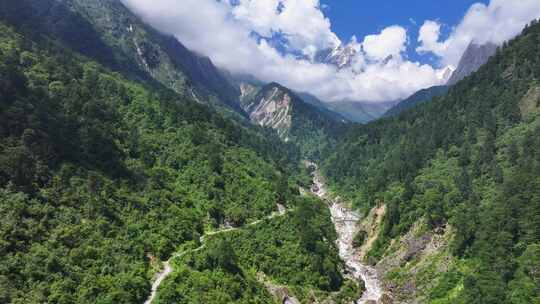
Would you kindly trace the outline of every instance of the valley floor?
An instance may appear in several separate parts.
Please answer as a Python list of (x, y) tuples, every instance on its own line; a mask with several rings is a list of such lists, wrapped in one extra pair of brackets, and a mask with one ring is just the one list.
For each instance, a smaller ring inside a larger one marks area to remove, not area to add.
[[(335, 226), (338, 236), (337, 244), (339, 249), (339, 255), (345, 263), (351, 276), (356, 280), (362, 280), (366, 289), (361, 298), (356, 303), (360, 304), (369, 303), (377, 303), (382, 300), (383, 294), (382, 285), (377, 272), (375, 269), (362, 263), (359, 249), (353, 247), (353, 239), (359, 229), (359, 224), (361, 217), (347, 205), (339, 201), (339, 198), (331, 198), (328, 194), (323, 178), (318, 169), (312, 173), (314, 185), (311, 190), (317, 196), (327, 202), (331, 212), (333, 222)], [(311, 163), (310, 166), (317, 168), (317, 166)]]
[[(328, 193), (323, 178), (318, 169), (317, 165), (311, 163), (307, 163), (308, 166), (316, 169), (312, 172), (313, 184), (309, 192), (325, 202), (330, 210), (332, 221), (335, 227), (338, 237), (336, 241), (340, 258), (345, 262), (347, 275), (351, 279), (360, 283), (363, 281), (365, 290), (359, 299), (354, 303), (359, 304), (379, 303), (383, 297), (383, 293), (382, 284), (380, 280), (376, 269), (366, 265), (361, 262), (360, 250), (353, 246), (353, 238), (358, 231), (361, 218), (357, 213), (344, 203), (340, 202), (338, 198), (332, 198)], [(151, 304), (155, 298), (161, 284), (173, 271), (171, 260), (184, 256), (184, 255), (200, 251), (205, 248), (205, 237), (235, 231), (262, 223), (265, 220), (258, 220), (241, 227), (229, 228), (208, 232), (200, 238), (200, 246), (194, 249), (185, 250), (174, 255), (168, 260), (163, 263), (163, 270), (157, 274), (153, 283), (151, 293), (144, 304)], [(278, 206), (279, 211), (265, 218), (269, 220), (277, 217), (286, 215), (290, 210), (286, 210), (282, 206)], [(292, 296), (288, 296), (284, 299), (284, 303), (299, 303), (299, 301)]]

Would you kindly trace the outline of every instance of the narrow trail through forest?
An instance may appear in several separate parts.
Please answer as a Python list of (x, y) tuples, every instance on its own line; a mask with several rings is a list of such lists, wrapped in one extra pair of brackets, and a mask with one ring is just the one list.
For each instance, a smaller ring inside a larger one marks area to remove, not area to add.
[(279, 206), (278, 207), (278, 211), (273, 213), (265, 218), (254, 221), (243, 226), (239, 227), (226, 228), (214, 231), (206, 232), (199, 240), (200, 246), (194, 249), (191, 249), (177, 253), (173, 254), (168, 260), (163, 262), (163, 270), (158, 273), (155, 278), (152, 285), (151, 289), (151, 293), (147, 299), (143, 304), (151, 304), (154, 300), (157, 294), (158, 288), (167, 277), (171, 274), (173, 270), (171, 262), (174, 258), (178, 258), (190, 253), (198, 252), (205, 248), (205, 241), (206, 237), (238, 230), (248, 227), (256, 225), (266, 220), (268, 220), (285, 215), (292, 210), (290, 209), (285, 209)]

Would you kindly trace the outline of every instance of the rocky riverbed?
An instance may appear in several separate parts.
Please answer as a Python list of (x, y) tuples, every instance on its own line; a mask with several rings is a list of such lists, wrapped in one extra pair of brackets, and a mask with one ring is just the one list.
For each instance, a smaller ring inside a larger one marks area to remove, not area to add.
[(338, 236), (337, 244), (339, 249), (339, 255), (345, 263), (349, 272), (354, 279), (363, 281), (366, 289), (361, 298), (356, 301), (357, 304), (379, 303), (383, 295), (382, 285), (378, 277), (377, 271), (373, 268), (361, 262), (359, 250), (353, 247), (353, 239), (358, 230), (360, 216), (349, 207), (338, 200), (334, 199), (329, 196), (323, 179), (315, 164), (308, 164), (314, 169), (313, 174), (313, 186), (311, 190), (314, 194), (328, 203), (332, 217)]

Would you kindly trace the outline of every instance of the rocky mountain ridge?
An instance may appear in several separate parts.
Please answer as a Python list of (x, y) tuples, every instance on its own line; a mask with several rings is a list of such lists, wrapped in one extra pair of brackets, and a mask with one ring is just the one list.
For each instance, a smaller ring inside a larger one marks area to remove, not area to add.
[[(275, 83), (271, 83), (260, 90), (258, 94), (253, 97), (251, 102), (243, 105), (243, 109), (248, 113), (251, 120), (253, 122), (264, 127), (269, 127), (277, 131), (280, 136), (286, 140), (288, 140), (288, 136), (292, 123), (292, 96), (284, 88)], [(253, 88), (251, 88), (252, 94), (253, 92)]]
[(453, 86), (458, 82), (476, 71), (488, 61), (490, 57), (494, 55), (497, 50), (498, 46), (490, 42), (483, 44), (479, 44), (473, 41), (468, 45), (468, 46), (461, 58), (457, 68), (452, 74), (450, 78), (447, 83), (448, 86)]
[(26, 28), (42, 35), (59, 41), (72, 49), (85, 55), (114, 70), (125, 74), (136, 80), (153, 81), (184, 95), (199, 101), (225, 107), (241, 113), (241, 110), (237, 103), (238, 90), (227, 80), (225, 76), (212, 62), (209, 58), (192, 52), (173, 36), (161, 33), (143, 22), (119, 1), (99, 0), (90, 1), (80, 0), (42, 0), (38, 1), (28, 0), (8, 0), (0, 2), (0, 16), (13, 25)]
[(341, 44), (336, 47), (332, 49), (328, 49), (320, 52), (315, 56), (314, 61), (318, 63), (328, 64), (333, 65), (340, 69), (346, 68), (351, 66), (355, 57), (359, 51), (351, 44)]
[(247, 83), (242, 83), (240, 86), (242, 94), (240, 100), (242, 108), (247, 114), (252, 122), (258, 125), (270, 128), (275, 130), (283, 140), (294, 142), (299, 145), (305, 154), (318, 158), (319, 153), (340, 133), (346, 122), (341, 116), (323, 107), (318, 107), (304, 101), (299, 95), (287, 88), (277, 83), (271, 83), (261, 87)]

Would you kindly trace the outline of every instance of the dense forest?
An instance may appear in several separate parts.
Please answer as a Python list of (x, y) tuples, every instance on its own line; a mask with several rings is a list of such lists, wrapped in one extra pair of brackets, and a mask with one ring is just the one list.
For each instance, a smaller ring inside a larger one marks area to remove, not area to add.
[(387, 210), (377, 239), (369, 253), (370, 259), (375, 262), (385, 256), (392, 240), (405, 234), (421, 218), (426, 219), (428, 228), (435, 231), (448, 226), (455, 230), (450, 246), (453, 258), (457, 260), (457, 266), (441, 274), (429, 300), (434, 303), (540, 303), (540, 175), (540, 24), (533, 22), (520, 36), (504, 44), (483, 68), (474, 74), (452, 87), (447, 94), (391, 118), (386, 118), (369, 124), (352, 127), (335, 149), (328, 155), (324, 164), (324, 171), (335, 190), (352, 200), (356, 206), (365, 212), (377, 205), (386, 205)]
[(333, 149), (337, 139), (348, 126), (337, 117), (333, 117), (332, 111), (316, 108), (315, 106), (308, 104), (303, 101), (295, 94), (290, 92), (293, 101), (292, 108), (292, 122), (291, 129), (289, 133), (290, 141), (296, 145), (300, 150), (303, 156), (314, 161), (320, 161), (327, 150)]
[[(278, 204), (293, 210), (299, 202), (298, 185), (301, 175), (299, 150), (292, 145), (284, 143), (270, 131), (241, 125), (188, 98), (154, 83), (138, 83), (130, 81), (87, 58), (76, 54), (56, 41), (36, 35), (27, 35), (2, 24), (0, 28), (0, 211), (0, 303), (142, 303), (150, 291), (150, 282), (160, 263), (182, 248), (198, 242), (202, 234), (224, 225), (240, 226), (275, 212)], [(277, 273), (300, 286), (310, 284), (325, 291), (339, 290), (343, 281), (338, 270), (341, 264), (331, 249), (335, 232), (325, 229), (324, 242), (316, 234), (317, 246), (306, 245), (296, 251), (283, 251), (279, 243), (267, 250), (267, 255), (276, 252), (289, 259), (294, 255), (313, 264), (317, 257), (325, 261), (324, 268), (315, 269), (297, 277)], [(274, 300), (242, 263), (229, 272), (233, 278), (243, 271), (245, 284), (234, 289), (224, 288), (234, 302), (257, 293), (266, 304)], [(224, 303), (220, 294), (207, 293), (205, 303)], [(191, 278), (201, 284), (212, 278), (213, 273), (205, 273)], [(309, 204), (302, 209), (320, 215), (320, 206)], [(290, 234), (310, 234), (306, 227), (299, 225)], [(332, 281), (327, 282), (321, 277), (327, 268), (333, 271)], [(327, 218), (310, 225), (329, 227)], [(287, 245), (300, 244), (300, 237), (291, 237)], [(176, 299), (176, 303), (194, 303), (194, 299)], [(263, 234), (278, 235), (269, 227)]]

